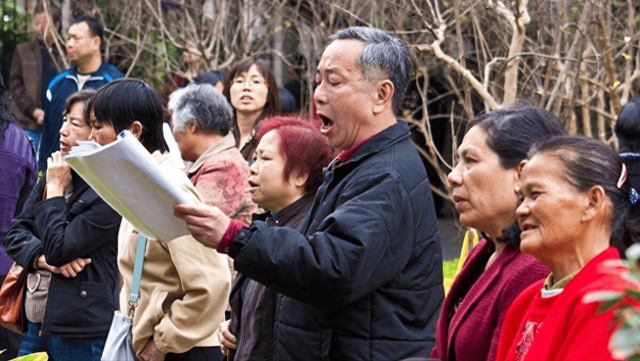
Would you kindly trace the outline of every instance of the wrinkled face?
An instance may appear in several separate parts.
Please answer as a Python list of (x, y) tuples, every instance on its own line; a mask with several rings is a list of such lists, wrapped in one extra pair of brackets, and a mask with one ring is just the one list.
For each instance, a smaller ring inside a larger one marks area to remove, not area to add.
[(254, 202), (274, 212), (278, 212), (283, 208), (292, 203), (296, 200), (297, 189), (292, 183), (284, 180), (284, 170), (286, 163), (286, 158), (280, 153), (279, 146), (279, 137), (275, 131), (271, 131), (263, 136), (254, 154), (254, 162), (250, 169), (249, 184), (253, 202)]
[(92, 130), (89, 139), (94, 141), (102, 146), (109, 144), (117, 140), (117, 135), (113, 126), (110, 124), (96, 120), (94, 115), (92, 112), (91, 117), (91, 126)]
[(564, 255), (566, 250), (572, 249), (574, 244), (573, 240), (581, 239), (584, 229), (581, 219), (586, 206), (589, 202), (587, 195), (576, 190), (571, 184), (566, 181), (561, 161), (555, 157), (547, 154), (540, 154), (535, 156), (525, 164), (522, 170), (518, 184), (518, 191), (521, 203), (518, 207), (516, 213), (518, 223), (522, 231), (521, 236), (521, 250), (543, 261), (553, 259), (554, 255)]
[(260, 114), (266, 105), (269, 88), (263, 76), (256, 65), (254, 63), (246, 72), (239, 74), (234, 78), (230, 88), (230, 97), (232, 106), (240, 113), (248, 115), (257, 113)]
[(82, 101), (76, 101), (71, 107), (69, 112), (65, 115), (62, 126), (59, 132), (60, 134), (60, 150), (62, 155), (64, 156), (68, 154), (72, 147), (77, 145), (77, 141), (87, 141), (91, 133), (91, 128), (84, 118), (84, 105)]
[(365, 82), (361, 68), (356, 62), (365, 45), (361, 42), (356, 40), (338, 40), (333, 42), (325, 49), (317, 69), (316, 84), (314, 99), (318, 115), (323, 122), (321, 131), (328, 139), (328, 144), (340, 150), (346, 150), (366, 138), (362, 128), (369, 122), (373, 115), (372, 107), (377, 95), (375, 88)]
[(500, 236), (503, 231), (515, 223), (515, 211), (518, 204), (518, 198), (514, 189), (516, 176), (516, 169), (504, 169), (500, 164), (498, 154), (487, 145), (487, 134), (481, 126), (474, 126), (467, 133), (458, 149), (458, 163), (448, 176), (448, 180), (452, 188), (452, 193), (456, 209), (460, 215), (460, 222), (466, 226), (475, 228), (485, 232), (494, 239)]
[(92, 37), (89, 27), (86, 22), (80, 22), (69, 27), (67, 44), (66, 44), (69, 60), (76, 64), (83, 64), (91, 59), (96, 53), (99, 54), (100, 41), (98, 37)]

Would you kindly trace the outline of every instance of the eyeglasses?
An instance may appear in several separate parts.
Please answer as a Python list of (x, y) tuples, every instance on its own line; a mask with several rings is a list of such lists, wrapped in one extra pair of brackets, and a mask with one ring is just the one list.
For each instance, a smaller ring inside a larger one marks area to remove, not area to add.
[(258, 78), (257, 77), (253, 78), (244, 80), (241, 78), (235, 78), (233, 81), (232, 86), (240, 87), (244, 87), (246, 83), (246, 86), (252, 88), (256, 86), (264, 85), (265, 86), (267, 85), (264, 79)]

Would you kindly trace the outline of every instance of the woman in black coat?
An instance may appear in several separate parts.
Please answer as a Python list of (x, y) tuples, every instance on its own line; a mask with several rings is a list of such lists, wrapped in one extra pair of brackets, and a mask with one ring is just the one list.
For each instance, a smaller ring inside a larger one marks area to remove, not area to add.
[(83, 91), (72, 94), (66, 101), (66, 113), (60, 133), (60, 151), (53, 154), (48, 160), (48, 167), (45, 177), (38, 182), (28, 198), (20, 215), (14, 219), (3, 241), (8, 254), (28, 272), (23, 306), (26, 332), (18, 356), (39, 352), (47, 352), (51, 358), (57, 361), (72, 360), (100, 360), (113, 312), (117, 307), (115, 292), (119, 280), (116, 261), (117, 247), (117, 238), (121, 217), (104, 202), (79, 176), (72, 171), (62, 157), (80, 140), (87, 140), (91, 131), (85, 115), (85, 103), (93, 92)]

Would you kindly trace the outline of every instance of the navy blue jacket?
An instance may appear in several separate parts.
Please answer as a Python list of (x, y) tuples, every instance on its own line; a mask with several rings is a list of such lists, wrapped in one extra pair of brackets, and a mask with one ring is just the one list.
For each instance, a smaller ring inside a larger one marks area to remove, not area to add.
[(444, 294), (443, 284), (441, 244), (430, 187), (424, 166), (409, 139), (410, 131), (406, 122), (400, 120), (368, 141), (345, 163), (337, 165), (335, 159), (324, 171), (324, 183), (319, 189), (313, 206), (300, 227), (301, 233), (289, 227), (271, 227), (259, 221), (240, 231), (229, 250), (239, 272), (282, 294), (278, 300), (275, 331), (274, 360), (398, 360), (410, 357), (428, 357), (435, 342), (435, 328)]
[[(47, 165), (47, 160), (51, 154), (59, 150), (59, 144), (60, 136), (59, 131), (62, 125), (66, 99), (72, 94), (80, 90), (77, 75), (77, 69), (75, 65), (57, 75), (50, 83), (47, 90), (44, 108), (45, 116), (43, 122), (41, 140), (39, 147), (38, 170), (45, 172)], [(115, 66), (103, 60), (101, 66), (96, 72), (92, 73), (89, 79), (84, 84), (83, 89), (97, 89), (113, 80), (124, 76)]]
[(72, 170), (74, 192), (67, 203), (63, 196), (42, 200), (46, 179), (41, 179), (30, 194), (21, 214), (14, 219), (3, 241), (7, 252), (15, 261), (27, 270), (32, 272), (35, 259), (43, 253), (49, 265), (61, 266), (81, 257), (93, 260), (74, 278), (66, 278), (61, 275), (52, 274), (41, 332), (43, 336), (52, 336), (76, 338), (86, 338), (107, 337), (114, 310), (119, 309), (114, 293), (119, 284), (119, 275), (117, 267), (117, 238), (121, 217), (108, 205)]

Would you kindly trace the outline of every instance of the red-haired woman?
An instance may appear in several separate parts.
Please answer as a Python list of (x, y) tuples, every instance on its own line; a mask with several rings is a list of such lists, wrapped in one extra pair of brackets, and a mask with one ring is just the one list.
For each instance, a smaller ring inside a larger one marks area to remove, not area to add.
[[(276, 117), (262, 123), (258, 126), (256, 137), (258, 142), (250, 171), (249, 183), (252, 200), (271, 211), (260, 215), (254, 215), (253, 221), (260, 220), (272, 225), (285, 226), (297, 228), (313, 204), (315, 193), (323, 180), (322, 170), (333, 158), (334, 150), (326, 143), (326, 139), (312, 123), (299, 119), (287, 117)], [(219, 335), (223, 352), (228, 355), (228, 360), (273, 360), (274, 321), (277, 293), (239, 273), (232, 289), (230, 299), (232, 310), (231, 320), (222, 324), (222, 330)]]
[(263, 119), (280, 113), (280, 104), (277, 85), (274, 75), (265, 61), (257, 58), (247, 58), (234, 65), (231, 69), (224, 83), (223, 93), (235, 111), (235, 120), (234, 135), (238, 146), (245, 160), (250, 161), (258, 143), (255, 130), (258, 123)]

